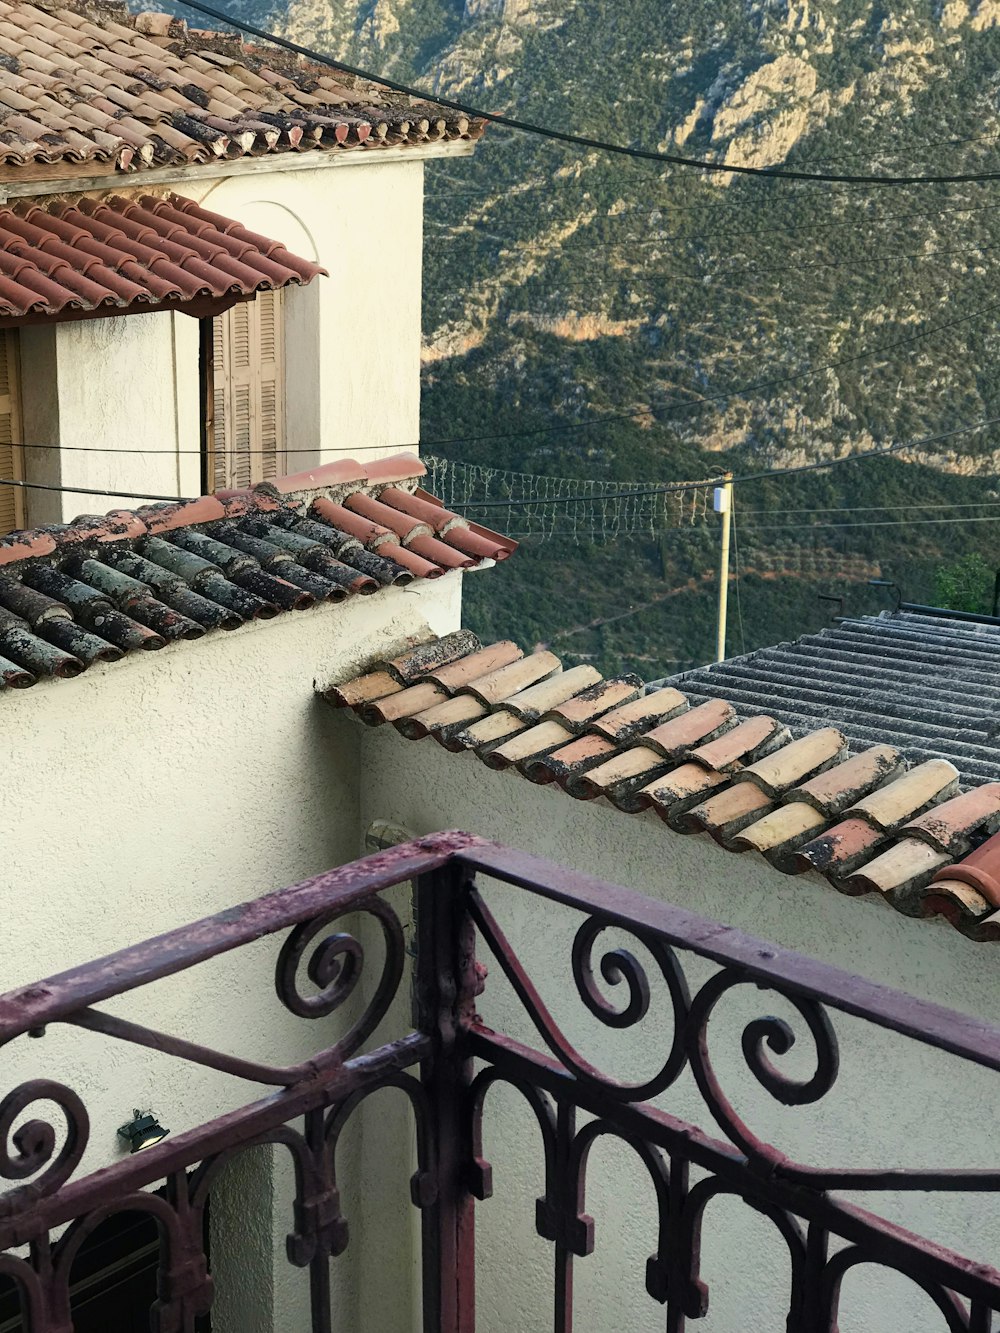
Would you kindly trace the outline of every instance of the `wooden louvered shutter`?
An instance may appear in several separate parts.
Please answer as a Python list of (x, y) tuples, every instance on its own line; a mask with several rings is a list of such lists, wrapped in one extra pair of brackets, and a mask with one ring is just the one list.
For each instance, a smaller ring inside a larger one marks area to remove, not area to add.
[[(20, 424), (18, 343), (16, 330), (2, 330), (0, 334), (0, 481), (23, 480), (23, 475)], [(24, 526), (24, 491), (19, 487), (0, 485), (0, 535)]]
[(209, 432), (210, 465), (208, 477), (214, 489), (244, 487), (277, 476), (284, 446), (284, 379), (282, 309), (281, 292), (261, 292), (254, 301), (239, 303), (212, 322), (212, 379)]

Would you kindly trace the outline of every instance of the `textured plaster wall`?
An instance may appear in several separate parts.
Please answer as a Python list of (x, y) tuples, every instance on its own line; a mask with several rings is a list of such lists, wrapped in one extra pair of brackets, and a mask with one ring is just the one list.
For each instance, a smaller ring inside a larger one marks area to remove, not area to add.
[[(753, 856), (736, 857), (706, 839), (677, 836), (654, 817), (628, 817), (598, 803), (582, 804), (508, 774), (493, 773), (472, 757), (450, 755), (431, 742), (407, 743), (391, 730), (363, 731), (347, 716), (337, 721), (345, 740), (361, 732), (362, 826), (384, 817), (420, 834), (453, 826), (490, 836), (665, 900), (874, 979), (1000, 1024), (999, 954), (992, 946), (973, 946), (944, 924), (906, 920), (876, 901), (843, 898), (817, 878), (787, 878)], [(804, 1078), (815, 1068), (809, 1035), (788, 1005), (755, 990), (734, 995), (712, 1020), (712, 1048), (725, 1090), (756, 1132), (802, 1162), (841, 1166), (998, 1167), (990, 1110), (997, 1093), (996, 1079), (846, 1018), (835, 1022), (841, 1041), (841, 1075), (835, 1088), (817, 1108), (780, 1108), (752, 1081), (741, 1061), (740, 1035), (747, 1019), (774, 1012), (787, 1017), (800, 1039), (779, 1066)], [(477, 1208), (479, 1330), (539, 1333), (551, 1327), (552, 1249), (534, 1233), (534, 1200), (541, 1190), (541, 1155), (530, 1115), (516, 1093), (499, 1089), (487, 1111), (485, 1151), (495, 1166), (495, 1197)], [(649, 1178), (629, 1151), (605, 1140), (592, 1156), (585, 1207), (596, 1221), (596, 1252), (575, 1265), (579, 1326), (589, 1333), (626, 1328), (638, 1333), (663, 1329), (663, 1313), (643, 1290), (644, 1262), (657, 1244)], [(493, 904), (545, 999), (580, 1049), (615, 1076), (632, 1079), (657, 1067), (672, 1030), (661, 981), (641, 1028), (616, 1035), (590, 1019), (575, 995), (569, 951), (578, 917), (513, 890), (499, 889)], [(710, 1206), (705, 1222), (703, 1274), (711, 1289), (709, 1317), (698, 1326), (713, 1333), (783, 1328), (788, 1276), (787, 1253), (770, 1223), (737, 1202), (723, 1199)], [(1000, 1208), (977, 1196), (854, 1196), (861, 1203), (980, 1260), (994, 1261)], [(845, 1282), (840, 1327), (853, 1333), (922, 1333), (944, 1326), (927, 1298), (896, 1275), (868, 1266)], [(487, 1022), (537, 1045), (539, 1041), (495, 964), (479, 1009)], [(410, 1132), (401, 1111), (397, 1120), (369, 1120), (368, 1160), (388, 1162)], [(685, 1075), (658, 1103), (714, 1133), (690, 1079)], [(394, 1289), (372, 1290), (366, 1328), (403, 1328)]]
[[(390, 654), (417, 631), (450, 632), (459, 619), (460, 577), (449, 575), (436, 581), (325, 606), (91, 669), (79, 679), (6, 692), (0, 703), (1, 838), (4, 915), (2, 990), (18, 987), (351, 860), (359, 853), (359, 735), (345, 732), (314, 693), (314, 681), (349, 675), (373, 655)], [(175, 1134), (263, 1094), (261, 1089), (146, 1051), (53, 1025), (43, 1041), (20, 1040), (4, 1051), (0, 1098), (27, 1077), (50, 1076), (81, 1092), (90, 1114), (91, 1136), (84, 1168), (99, 1168), (121, 1156), (116, 1131), (135, 1107), (152, 1108)], [(137, 1021), (254, 1059), (291, 1064), (336, 1038), (338, 1019), (315, 1025), (287, 1014), (274, 995), (273, 970), (280, 939), (262, 942), (103, 1006)], [(257, 1157), (232, 1167), (216, 1215), (219, 1333), (304, 1333), (308, 1276), (284, 1263), (284, 1236), (292, 1228), (292, 1180), (284, 1162), (273, 1172)], [(350, 1261), (338, 1266), (337, 1308), (349, 1307)]]
[(49, 484), (124, 492), (127, 498), (111, 500), (83, 494), (28, 491), (28, 525), (65, 521), (82, 514), (129, 506), (131, 494), (200, 494), (199, 460), (178, 454), (179, 448), (199, 449), (198, 328), (196, 320), (174, 313), (158, 313), (34, 327), (21, 331), (21, 379), (27, 478)]

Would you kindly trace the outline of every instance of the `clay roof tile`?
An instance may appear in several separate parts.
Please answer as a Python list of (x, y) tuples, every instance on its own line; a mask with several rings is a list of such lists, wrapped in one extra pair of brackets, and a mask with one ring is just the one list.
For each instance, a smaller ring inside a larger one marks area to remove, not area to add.
[(1000, 834), (995, 834), (958, 863), (938, 872), (934, 878), (935, 885), (952, 884), (964, 885), (975, 891), (993, 908), (1000, 908)]
[[(756, 852), (784, 873), (818, 872), (839, 892), (851, 895), (875, 892), (896, 911), (909, 916), (943, 916), (972, 940), (1000, 940), (1000, 833), (961, 864), (955, 859), (1000, 827), (1000, 782), (983, 784), (957, 794), (957, 771), (946, 759), (929, 759), (909, 770), (897, 746), (876, 742), (850, 755), (841, 729), (827, 726), (790, 739), (788, 730), (767, 714), (738, 717), (731, 700), (688, 696), (668, 683), (644, 692), (635, 677), (595, 681), (592, 667), (565, 672), (546, 649), (518, 661), (519, 671), (539, 657), (555, 674), (511, 697), (494, 684), (512, 676), (506, 668), (469, 683), (458, 669), (451, 680), (437, 684), (425, 676), (421, 694), (389, 693), (381, 710), (387, 718), (412, 716), (417, 703), (424, 711), (417, 721), (449, 750), (473, 750), (491, 769), (515, 769), (534, 783), (558, 785), (577, 799), (605, 798), (623, 812), (654, 811), (672, 830), (708, 834), (731, 852)], [(398, 684), (386, 674), (359, 678), (342, 689), (369, 694)], [(372, 710), (356, 705), (369, 722)]]
[(14, 323), (43, 314), (55, 319), (103, 310), (118, 315), (168, 302), (174, 305), (200, 296), (227, 301), (251, 296), (263, 288), (276, 288), (318, 277), (324, 271), (279, 247), (263, 257), (247, 249), (237, 262), (217, 240), (219, 233), (203, 222), (192, 220), (187, 230), (186, 201), (175, 196), (137, 200), (116, 196), (102, 201), (82, 200), (78, 206), (54, 203), (48, 211), (36, 205), (25, 212), (0, 207), (0, 251), (6, 260), (0, 267), (16, 280), (0, 282), (0, 322)]

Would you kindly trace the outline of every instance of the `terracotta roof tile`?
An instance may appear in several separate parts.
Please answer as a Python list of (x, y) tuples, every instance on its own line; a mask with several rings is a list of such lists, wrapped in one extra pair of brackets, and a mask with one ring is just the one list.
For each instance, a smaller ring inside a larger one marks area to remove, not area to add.
[[(504, 749), (509, 739), (520, 733), (538, 732), (534, 725), (545, 711), (563, 702), (600, 678), (596, 668), (585, 665), (559, 672), (502, 700), (502, 708), (444, 737), (439, 731), (436, 738), (448, 748), (456, 751), (478, 747), (481, 757), (488, 761), (486, 749), (493, 745), (499, 750)], [(572, 734), (557, 723), (542, 724), (553, 729), (557, 738), (551, 748), (572, 738)], [(494, 767), (506, 767), (508, 761), (505, 753)]]
[(995, 834), (957, 865), (953, 865), (935, 874), (934, 883), (941, 892), (947, 891), (964, 897), (959, 886), (970, 889), (992, 908), (1000, 908), (1000, 834)]
[[(380, 554), (385, 545), (362, 541), (325, 520), (320, 497), (300, 484), (285, 496), (266, 484), (244, 491), (87, 517), (37, 532), (14, 532), (0, 539), (0, 688), (29, 686), (42, 676), (69, 677), (98, 661), (115, 661), (128, 651), (161, 649), (171, 641), (199, 638), (213, 629), (233, 629), (247, 622), (357, 595), (375, 595), (383, 588), (410, 581), (412, 574)], [(423, 708), (522, 656), (514, 643), (483, 649), (469, 631), (459, 631), (444, 638), (413, 644), (373, 676), (331, 693), (331, 701), (352, 706), (373, 705), (390, 697), (401, 700), (401, 716), (411, 705), (410, 687), (419, 682)], [(510, 682), (525, 684), (561, 667), (557, 659), (546, 653)], [(423, 474), (418, 459), (402, 455), (386, 462), (395, 482)]]
[(642, 692), (642, 681), (635, 675), (624, 675), (607, 680), (603, 680), (585, 688), (576, 696), (553, 708), (550, 712), (551, 719), (561, 723), (571, 731), (579, 731), (595, 719), (638, 698)]
[(113, 196), (100, 202), (34, 204), (0, 209), (0, 271), (9, 276), (0, 278), (0, 323), (143, 312), (163, 306), (176, 307), (195, 299), (229, 303), (254, 296), (258, 291), (305, 283), (326, 271), (293, 255), (276, 242), (267, 242), (266, 254), (258, 243), (234, 239), (239, 224), (216, 215), (207, 215), (191, 201), (174, 195), (161, 198)]
[(813, 806), (801, 801), (780, 805), (733, 839), (733, 847), (738, 850), (755, 850), (763, 854), (785, 851), (802, 843), (824, 826), (825, 821), (822, 813)]
[(823, 772), (846, 756), (846, 740), (836, 728), (828, 727), (808, 734), (753, 762), (735, 774), (733, 780), (737, 783), (752, 783), (773, 799), (815, 774)]
[(471, 723), (488, 713), (490, 704), (498, 702), (561, 669), (559, 661), (552, 653), (538, 652), (530, 656), (517, 658), (460, 686), (453, 697), (413, 716), (399, 719), (397, 726), (409, 739), (417, 739), (431, 732), (436, 734)]
[(970, 850), (972, 840), (983, 831), (992, 835), (1000, 826), (1000, 782), (973, 789), (938, 805), (905, 825), (902, 832), (911, 838), (916, 838), (954, 857), (961, 856)]
[(0, 133), (0, 161), (12, 177), (20, 168), (67, 162), (87, 164), (89, 174), (173, 165), (188, 166), (224, 158), (307, 151), (340, 151), (480, 138), (486, 123), (420, 100), (404, 97), (325, 66), (311, 65), (278, 49), (247, 46), (232, 34), (189, 29), (184, 21), (164, 14), (130, 14), (125, 6), (102, 2), (100, 7), (74, 0), (49, 13), (21, 0), (0, 0), (0, 46), (3, 99), (10, 110)]
[(742, 722), (737, 726), (691, 751), (689, 758), (709, 770), (725, 774), (732, 774), (783, 745), (790, 739), (788, 731), (773, 719), (764, 714)]
[(875, 828), (884, 831), (891, 831), (923, 811), (957, 792), (959, 776), (954, 766), (948, 761), (939, 759), (925, 762), (901, 776), (897, 781), (883, 787), (855, 802), (848, 810), (848, 815), (862, 818)]
[[(730, 700), (692, 697), (668, 684), (645, 692), (635, 676), (602, 682), (590, 666), (561, 672), (551, 653), (539, 652), (486, 672), (489, 651), (466, 645), (464, 657), (446, 667), (446, 679), (431, 659), (408, 675), (405, 690), (390, 664), (373, 663), (369, 672), (326, 692), (334, 705), (351, 707), (368, 723), (378, 723), (380, 713), (400, 717), (426, 698), (429, 709), (412, 735), (432, 733), (450, 749), (470, 750), (491, 768), (512, 770), (537, 783), (555, 783), (577, 800), (606, 799), (623, 812), (652, 811), (678, 833), (707, 833), (728, 850), (760, 854), (785, 874), (820, 873), (835, 890), (848, 895), (875, 894), (904, 916), (940, 916), (973, 940), (1000, 940), (1000, 781), (959, 790), (956, 766), (939, 757), (908, 767), (909, 757), (895, 745), (877, 742), (850, 752), (839, 727), (825, 726), (795, 737), (770, 714), (737, 717)], [(523, 671), (552, 671), (541, 683), (517, 690)], [(514, 645), (498, 644), (492, 651), (510, 654)], [(381, 704), (373, 708), (376, 690), (385, 686)]]
[(726, 843), (735, 835), (761, 817), (773, 807), (774, 801), (754, 783), (732, 785), (701, 803), (694, 806), (685, 814), (683, 822), (689, 829), (708, 832), (719, 841)]
[(653, 724), (667, 720), (688, 708), (688, 700), (675, 689), (666, 688), (647, 695), (642, 695), (631, 702), (603, 714), (590, 724), (590, 729), (620, 745), (643, 733)]
[(909, 838), (904, 838), (870, 861), (861, 869), (845, 879), (842, 888), (846, 893), (861, 893), (877, 891), (894, 895), (894, 904), (902, 909), (904, 903), (910, 901), (914, 891), (929, 884), (935, 872), (952, 860), (947, 853), (941, 852), (925, 843)]
[(803, 872), (814, 869), (826, 874), (832, 880), (838, 880), (850, 873), (867, 859), (887, 839), (880, 830), (862, 818), (848, 818), (828, 829), (798, 851), (794, 867)]
[(551, 752), (567, 744), (574, 736), (570, 730), (555, 720), (544, 721), (497, 747), (488, 749), (483, 756), (484, 761), (489, 767), (500, 770), (528, 760), (539, 760)]

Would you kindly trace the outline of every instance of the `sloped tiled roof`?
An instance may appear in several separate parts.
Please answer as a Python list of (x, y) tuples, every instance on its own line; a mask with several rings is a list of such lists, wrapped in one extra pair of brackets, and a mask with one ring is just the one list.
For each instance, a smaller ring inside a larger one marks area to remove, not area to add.
[(885, 741), (919, 757), (943, 757), (956, 765), (965, 783), (1000, 781), (1000, 626), (903, 611), (848, 619), (818, 633), (666, 679), (694, 699), (721, 698), (731, 702), (738, 712), (766, 710), (798, 731), (834, 722), (856, 747)]
[[(510, 641), (485, 647), (462, 636), (440, 639), (324, 692), (331, 705), (352, 708), (370, 727), (390, 723), (407, 739), (433, 738), (451, 752), (471, 751), (492, 769), (510, 771), (535, 783), (553, 784), (577, 800), (605, 799), (626, 815), (651, 810), (677, 833), (706, 833), (732, 852), (756, 852), (784, 873), (818, 872), (843, 895), (877, 894), (898, 912), (915, 917), (943, 915), (972, 940), (1000, 939), (1000, 891), (991, 898), (988, 879), (955, 878), (954, 866), (1000, 828), (1000, 781), (991, 781), (962, 789), (958, 766), (945, 757), (914, 756), (885, 737), (872, 737), (855, 749), (832, 717), (796, 736), (776, 717), (752, 708), (748, 694), (739, 713), (728, 699), (665, 685), (647, 691), (639, 677), (628, 675), (606, 680), (589, 664), (566, 670), (549, 650), (525, 655)], [(1000, 876), (1000, 854), (992, 862)]]
[(132, 14), (124, 5), (83, 0), (0, 0), (0, 161), (12, 175), (25, 166), (62, 163), (89, 164), (92, 169), (126, 170), (309, 149), (337, 150), (388, 145), (416, 145), (482, 136), (484, 124), (430, 103), (404, 98), (325, 66), (310, 66), (279, 50), (251, 47), (230, 34), (189, 29), (183, 20), (161, 13)]
[(290, 253), (278, 242), (248, 231), (236, 221), (202, 209), (190, 200), (172, 195), (165, 197), (83, 199), (77, 204), (30, 205), (0, 210), (0, 325), (45, 317), (78, 318), (90, 313), (118, 314), (202, 300), (221, 301), (246, 298), (259, 291), (309, 282), (326, 270)]
[(117, 660), (130, 651), (163, 648), (168, 641), (201, 638), (205, 633), (355, 595), (376, 595), (383, 589), (506, 558), (516, 544), (462, 520), (416, 486), (425, 469), (414, 455), (399, 455), (366, 466), (345, 460), (245, 490), (108, 514), (0, 538), (0, 688), (31, 686), (41, 677), (72, 678), (96, 662)]

